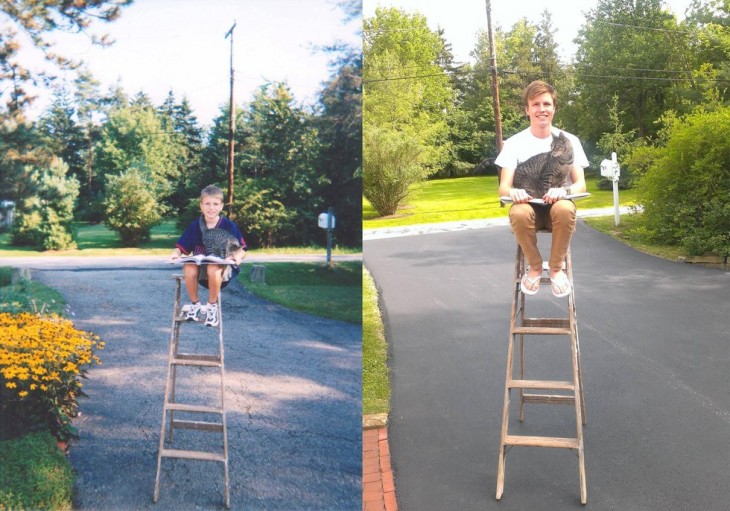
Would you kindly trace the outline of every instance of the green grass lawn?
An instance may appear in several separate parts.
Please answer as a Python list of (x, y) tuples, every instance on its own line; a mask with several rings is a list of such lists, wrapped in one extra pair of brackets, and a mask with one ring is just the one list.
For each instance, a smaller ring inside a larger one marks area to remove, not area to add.
[(324, 264), (304, 263), (265, 263), (265, 283), (251, 282), (249, 276), (252, 264), (242, 264), (238, 280), (248, 289), (256, 295), (291, 309), (310, 313), (323, 317), (358, 324), (362, 324), (362, 262), (339, 262), (328, 268)]
[(364, 268), (362, 277), (363, 295), (362, 309), (363, 331), (362, 338), (363, 362), (363, 415), (387, 413), (389, 409), (390, 390), (387, 363), (387, 346), (378, 301), (377, 290), (370, 274)]
[[(117, 234), (102, 224), (90, 224), (86, 222), (79, 222), (74, 225), (78, 248), (74, 250), (54, 251), (42, 251), (21, 247), (11, 246), (9, 233), (0, 233), (0, 258), (5, 257), (61, 256), (118, 256), (141, 255), (169, 255), (181, 233), (176, 227), (174, 221), (167, 221), (153, 228), (151, 232), (151, 239), (137, 247), (123, 247)], [(281, 247), (265, 249), (253, 248), (250, 254), (324, 254), (327, 247), (311, 246), (309, 247)], [(346, 254), (359, 253), (360, 248), (344, 247), (333, 247), (332, 254)]]
[[(377, 213), (367, 200), (363, 198), (363, 228), (368, 229), (432, 223), (503, 217), (507, 216), (508, 208), (499, 205), (497, 176), (479, 176), (453, 179), (428, 181), (415, 186), (405, 204), (400, 207), (396, 215), (385, 217), (378, 217)], [(592, 195), (579, 201), (579, 208), (583, 209), (609, 207), (613, 206), (613, 190), (598, 190), (598, 183), (601, 178), (593, 176), (587, 178), (587, 188)], [(635, 204), (636, 194), (635, 190), (623, 190), (618, 194), (621, 205)]]

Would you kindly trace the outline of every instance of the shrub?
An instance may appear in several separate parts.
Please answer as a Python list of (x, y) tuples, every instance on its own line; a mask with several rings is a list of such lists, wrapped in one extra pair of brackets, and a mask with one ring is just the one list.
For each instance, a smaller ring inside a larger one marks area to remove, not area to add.
[(93, 363), (102, 364), (93, 349), (103, 349), (103, 342), (94, 334), (77, 330), (70, 321), (55, 315), (45, 317), (24, 312), (19, 314), (0, 313), (0, 438), (11, 438), (35, 430), (48, 428), (55, 437), (64, 441), (77, 436), (71, 420), (77, 413), (79, 397), (83, 396), (81, 378), (85, 378), (86, 367)]
[(124, 246), (136, 246), (141, 242), (149, 239), (152, 227), (161, 223), (166, 209), (158, 201), (150, 179), (144, 172), (137, 168), (132, 168), (118, 176), (107, 176), (105, 207), (106, 218), (104, 223), (112, 230), (118, 233)]
[(410, 186), (424, 180), (431, 172), (419, 164), (419, 158), (425, 150), (415, 138), (401, 132), (391, 131), (372, 127), (365, 129), (363, 144), (363, 193), (365, 197), (374, 207), (380, 216), (395, 214), (399, 205), (408, 195)]
[(72, 508), (72, 495), (74, 480), (73, 471), (69, 462), (57, 447), (56, 441), (48, 431), (44, 430), (17, 439), (0, 441), (0, 510), (25, 509), (68, 510)]
[(710, 112), (699, 111), (682, 119), (672, 119), (668, 122), (666, 147), (661, 156), (654, 161), (640, 180), (638, 199), (643, 206), (647, 230), (655, 239), (680, 244), (690, 255), (711, 252), (721, 256), (730, 254), (730, 157), (730, 106)]

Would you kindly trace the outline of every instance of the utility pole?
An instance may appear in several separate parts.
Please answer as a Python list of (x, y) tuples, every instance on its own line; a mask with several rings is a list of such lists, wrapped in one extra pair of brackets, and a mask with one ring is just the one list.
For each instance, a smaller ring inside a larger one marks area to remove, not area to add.
[(230, 51), (230, 91), (229, 114), (229, 144), (228, 167), (228, 217), (233, 219), (233, 212), (232, 208), (233, 204), (234, 172), (234, 142), (235, 120), (234, 87), (233, 47), (233, 32), (236, 26), (236, 20), (224, 37), (226, 38), (230, 37), (231, 48)]
[(495, 133), (497, 153), (501, 152), (503, 141), (502, 136), (501, 113), (498, 81), (496, 59), (496, 51), (491, 16), (491, 4), (490, 0), (485, 0), (486, 4), (487, 19), (488, 25), (488, 33), (490, 53), (490, 67), (492, 87), (493, 102), (493, 106), (495, 121)]

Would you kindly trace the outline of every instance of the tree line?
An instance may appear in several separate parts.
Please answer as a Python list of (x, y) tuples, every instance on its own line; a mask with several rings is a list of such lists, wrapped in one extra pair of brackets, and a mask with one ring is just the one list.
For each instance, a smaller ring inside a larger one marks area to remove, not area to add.
[[(527, 127), (522, 98), (524, 87), (535, 79), (546, 80), (559, 90), (555, 125), (578, 135), (591, 161), (588, 173), (598, 173), (601, 161), (617, 151), (622, 168), (620, 186), (637, 186), (644, 211), (645, 235), (663, 241), (680, 243), (693, 253), (730, 254), (730, 139), (724, 136), (726, 123), (716, 124), (730, 112), (730, 6), (723, 0), (694, 0), (681, 21), (659, 0), (600, 0), (589, 10), (576, 38), (577, 52), (569, 63), (560, 59), (551, 12), (545, 9), (536, 25), (523, 18), (508, 29), (497, 26), (494, 35), (503, 136), (508, 137)], [(486, 30), (477, 34), (469, 63), (456, 62), (445, 30), (430, 30), (424, 15), (381, 6), (363, 25), (363, 169), (363, 193), (381, 216), (392, 215), (405, 200), (412, 184), (424, 179), (449, 178), (499, 172), (493, 163), (497, 153), (489, 44)], [(676, 193), (670, 197), (666, 181), (669, 174)], [(696, 128), (713, 125), (712, 134)]]
[[(79, 66), (73, 81), (55, 85), (52, 103), (36, 121), (27, 119), (27, 110), (32, 101), (16, 42), (1, 38), (0, 67), (5, 103), (0, 106), (0, 199), (15, 201), (16, 213), (11, 235), (12, 243), (47, 249), (66, 249), (75, 247), (74, 222), (103, 222), (117, 232), (125, 245), (135, 246), (149, 237), (151, 228), (172, 217), (182, 226), (199, 214), (199, 191), (208, 184), (216, 184), (226, 190), (229, 128), (229, 108), (223, 106), (209, 128), (200, 125), (186, 97), (178, 98), (171, 91), (161, 104), (154, 104), (143, 90), (131, 96), (118, 84), (103, 92), (89, 69)], [(250, 246), (323, 244), (323, 235), (316, 222), (317, 215), (331, 206), (337, 218), (336, 242), (350, 246), (361, 245), (361, 91), (362, 61), (360, 49), (339, 44), (327, 49), (331, 57), (331, 75), (324, 82), (315, 105), (299, 105), (286, 83), (268, 82), (261, 85), (248, 103), (236, 106), (234, 151), (234, 201), (231, 214), (243, 229)], [(126, 2), (100, 1), (71, 8), (42, 0), (24, 0), (18, 9), (3, 5), (0, 10), (26, 33), (36, 29), (33, 45), (49, 50), (42, 36), (65, 23), (68, 29), (88, 26), (90, 18), (115, 20)], [(354, 0), (338, 2), (345, 16), (356, 16)]]

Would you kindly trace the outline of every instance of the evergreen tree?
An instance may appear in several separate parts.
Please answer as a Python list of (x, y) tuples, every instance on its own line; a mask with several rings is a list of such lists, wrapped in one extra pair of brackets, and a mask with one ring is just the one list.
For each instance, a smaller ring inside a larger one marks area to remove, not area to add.
[(69, 174), (81, 183), (85, 173), (83, 152), (85, 144), (83, 129), (77, 123), (76, 109), (71, 96), (66, 87), (60, 87), (55, 90), (53, 102), (39, 120), (38, 125), (39, 131), (48, 149), (52, 154), (61, 158), (69, 166)]
[(18, 245), (27, 245), (47, 250), (56, 250), (71, 249), (76, 247), (71, 226), (75, 201), (78, 195), (79, 187), (78, 181), (73, 177), (68, 176), (68, 166), (59, 158), (54, 158), (47, 168), (33, 168), (29, 173), (29, 181), (34, 190), (21, 202), (12, 234), (12, 243)]

